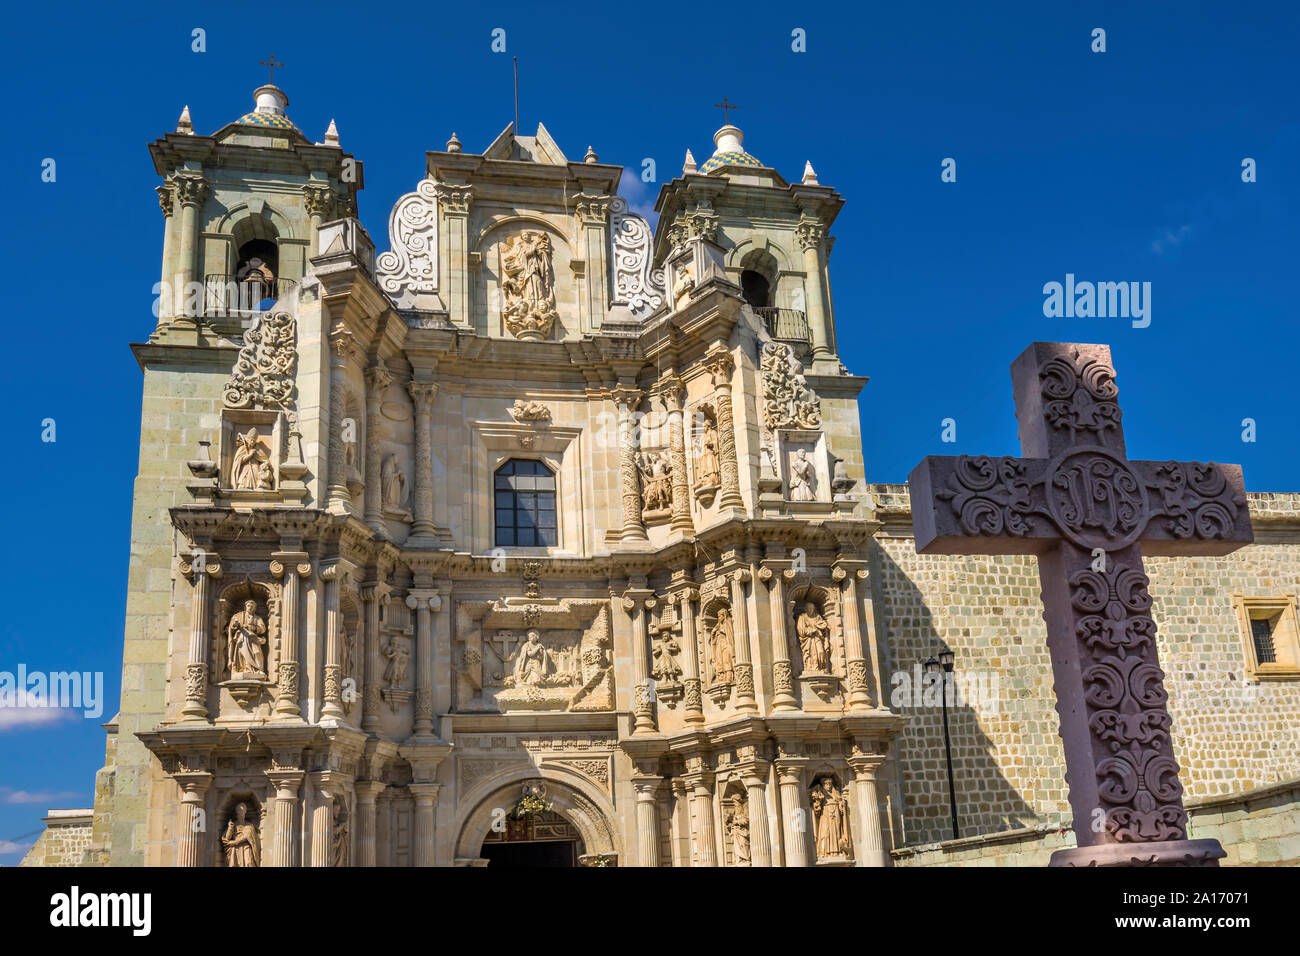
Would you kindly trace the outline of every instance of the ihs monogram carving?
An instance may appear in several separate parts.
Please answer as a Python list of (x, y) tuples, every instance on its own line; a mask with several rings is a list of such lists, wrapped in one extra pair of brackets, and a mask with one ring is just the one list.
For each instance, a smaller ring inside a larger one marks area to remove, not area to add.
[(416, 190), (401, 197), (392, 212), (389, 224), (390, 250), (381, 254), (376, 263), (377, 278), (383, 292), (398, 298), (405, 293), (427, 293), (435, 291), (437, 283), (437, 201), (434, 180), (424, 179), (417, 185)]
[(653, 269), (653, 236), (645, 220), (630, 211), (626, 199), (616, 195), (610, 202), (610, 229), (614, 278), (614, 293), (612, 305), (626, 305), (633, 314), (640, 317), (660, 307), (664, 302), (665, 286), (663, 268)]
[(507, 330), (519, 338), (541, 339), (548, 336), (557, 318), (553, 280), (552, 246), (549, 234), (541, 231), (527, 230), (507, 240), (501, 256), (502, 286), (505, 297), (503, 317)]
[(285, 311), (273, 311), (256, 315), (244, 337), (233, 371), (223, 390), (223, 402), (229, 408), (272, 407), (287, 409), (292, 407), (295, 395), (296, 343), (296, 326), (293, 314)]

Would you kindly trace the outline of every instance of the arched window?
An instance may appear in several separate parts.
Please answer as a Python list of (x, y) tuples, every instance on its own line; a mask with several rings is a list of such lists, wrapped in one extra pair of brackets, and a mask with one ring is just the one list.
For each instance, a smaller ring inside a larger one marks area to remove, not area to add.
[(496, 469), (494, 481), (495, 521), (495, 546), (531, 547), (557, 546), (556, 493), (555, 476), (543, 462), (529, 459), (510, 459)]
[(770, 288), (768, 279), (758, 272), (746, 268), (741, 274), (742, 293), (746, 302), (754, 308), (765, 308), (770, 306)]

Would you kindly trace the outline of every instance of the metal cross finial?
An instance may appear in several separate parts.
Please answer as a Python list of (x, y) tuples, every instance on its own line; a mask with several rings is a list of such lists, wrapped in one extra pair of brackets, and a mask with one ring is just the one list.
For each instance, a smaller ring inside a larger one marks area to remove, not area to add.
[(269, 67), (270, 71), (270, 83), (274, 85), (274, 68), (279, 67), (284, 68), (287, 64), (281, 62), (277, 62), (273, 53), (268, 61), (259, 61), (259, 65), (265, 65)]
[(720, 103), (712, 104), (717, 108), (722, 108), (724, 111), (724, 124), (729, 125), (729, 111), (740, 107), (730, 103), (725, 95), (723, 101)]

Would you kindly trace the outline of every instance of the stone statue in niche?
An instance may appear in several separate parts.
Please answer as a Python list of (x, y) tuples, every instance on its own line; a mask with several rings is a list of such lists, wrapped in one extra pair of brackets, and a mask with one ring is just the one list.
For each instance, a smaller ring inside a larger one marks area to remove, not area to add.
[(248, 808), (246, 803), (240, 802), (235, 809), (235, 813), (228, 822), (225, 830), (220, 839), (227, 867), (255, 868), (260, 866), (260, 846), (256, 827), (248, 818)]
[(555, 672), (555, 664), (548, 649), (541, 643), (539, 630), (528, 630), (526, 640), (518, 647), (513, 673), (514, 685), (518, 687), (527, 686), (543, 686)]
[(734, 636), (729, 607), (723, 607), (718, 611), (716, 621), (710, 630), (709, 641), (713, 674), (713, 683), (732, 683), (734, 674)]
[(404, 638), (394, 635), (387, 642), (381, 650), (386, 661), (383, 675), (383, 679), (388, 688), (398, 688), (406, 682), (409, 668), (409, 661), (410, 653)]
[(331, 866), (336, 867), (349, 867), (350, 846), (349, 835), (349, 826), (346, 813), (346, 809), (340, 801), (334, 801), (334, 823), (331, 838)]
[(641, 453), (637, 460), (641, 475), (643, 510), (643, 516), (671, 512), (671, 479), (672, 466), (668, 451)]
[(808, 457), (807, 450), (800, 448), (791, 463), (789, 483), (790, 487), (790, 500), (800, 502), (816, 501), (817, 497), (815, 489), (816, 481), (816, 474), (813, 462)]
[(737, 794), (733, 799), (725, 819), (727, 829), (731, 840), (733, 855), (733, 865), (746, 864), (751, 862), (750, 849), (749, 822), (746, 798)]
[(383, 512), (387, 515), (409, 518), (409, 490), (406, 478), (398, 462), (396, 454), (391, 453), (384, 458), (381, 468), (381, 498)]
[(836, 787), (833, 778), (826, 776), (815, 783), (810, 793), (810, 797), (815, 825), (815, 847), (818, 860), (845, 858), (851, 853), (852, 844), (848, 818), (849, 810), (847, 801)]
[(808, 601), (804, 604), (802, 612), (797, 615), (796, 632), (802, 653), (803, 673), (829, 673), (831, 653), (830, 627), (824, 616), (814, 602)]
[(699, 436), (695, 475), (697, 489), (716, 488), (720, 483), (720, 476), (718, 446), (718, 435), (716, 426), (710, 418), (705, 417), (703, 427)]
[(341, 652), (342, 677), (347, 678), (355, 675), (354, 668), (356, 656), (355, 650), (355, 633), (349, 630), (340, 614), (339, 623), (339, 636)]
[(257, 613), (257, 604), (253, 599), (244, 601), (243, 610), (233, 615), (228, 625), (226, 635), (227, 669), (232, 680), (254, 679), (265, 680), (265, 650), (267, 627), (265, 619)]
[(274, 490), (274, 473), (266, 450), (256, 428), (251, 428), (245, 433), (235, 432), (236, 447), (232, 457), (231, 472), (231, 487), (236, 490)]
[(520, 339), (541, 339), (548, 336), (557, 317), (552, 277), (552, 246), (549, 234), (540, 231), (528, 230), (507, 240), (501, 262), (504, 274), (502, 284), (505, 297), (503, 316), (507, 330)]

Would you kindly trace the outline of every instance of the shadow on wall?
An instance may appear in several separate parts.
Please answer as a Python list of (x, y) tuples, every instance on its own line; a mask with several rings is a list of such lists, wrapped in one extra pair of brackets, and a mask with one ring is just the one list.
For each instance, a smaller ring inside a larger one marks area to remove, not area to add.
[[(979, 634), (986, 623), (1001, 624), (1000, 610), (992, 600), (982, 619), (970, 619), (977, 627), (960, 627), (942, 635), (936, 628), (924, 594), (878, 542), (872, 542), (873, 590), (878, 638), (888, 648), (882, 684), (893, 708), (911, 719), (896, 741), (903, 846), (953, 839), (941, 694), (936, 678), (925, 678), (923, 662), (948, 648), (956, 653), (956, 665), (948, 693), (948, 719), (960, 838), (1067, 820), (1063, 761), (1056, 725), (1049, 659), (1045, 642), (1039, 644), (1040, 655), (1033, 654), (1034, 635), (1014, 635), (1014, 626), (1005, 628), (1003, 640), (1016, 643), (1013, 674), (990, 665), (988, 649), (979, 646)], [(1046, 676), (1046, 701), (1036, 700), (1020, 664), (1039, 665)], [(1015, 766), (1032, 792), (1024, 793), (1004, 775), (1003, 765)], [(992, 724), (1005, 728), (1004, 753), (984, 729)], [(1062, 812), (1037, 812), (1027, 800), (1064, 807)], [(1034, 575), (1035, 615), (1038, 589)]]

